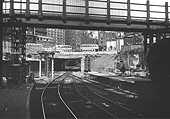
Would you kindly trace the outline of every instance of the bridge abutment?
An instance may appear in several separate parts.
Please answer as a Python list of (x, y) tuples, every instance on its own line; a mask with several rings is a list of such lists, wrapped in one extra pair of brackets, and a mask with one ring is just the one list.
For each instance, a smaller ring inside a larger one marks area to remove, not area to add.
[(85, 68), (85, 57), (84, 55), (81, 59), (81, 72), (84, 72)]

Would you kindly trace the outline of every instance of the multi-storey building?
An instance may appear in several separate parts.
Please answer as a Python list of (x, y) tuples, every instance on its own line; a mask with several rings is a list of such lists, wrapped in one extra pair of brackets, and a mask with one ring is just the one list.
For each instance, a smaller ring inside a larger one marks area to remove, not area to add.
[(47, 36), (47, 29), (45, 28), (34, 28), (34, 35), (45, 36)]
[(81, 44), (82, 37), (82, 33), (81, 35), (82, 31), (80, 30), (66, 30), (66, 32), (65, 36), (66, 34), (65, 39), (66, 45), (71, 45), (73, 49), (73, 51), (80, 51), (80, 46), (82, 43)]
[(36, 43), (36, 39), (34, 35), (35, 32), (33, 31), (36, 29), (32, 28), (27, 28), (26, 35), (26, 43)]
[(67, 29), (65, 31), (65, 45), (72, 45), (73, 43), (75, 32), (75, 30)]
[(35, 36), (36, 38), (36, 43), (41, 44), (42, 44), (44, 48), (49, 50), (50, 48), (51, 50), (54, 45), (55, 47), (55, 40), (54, 42), (53, 38), (45, 36), (37, 36), (39, 35)]
[(65, 45), (65, 30), (63, 29), (57, 29), (47, 28), (47, 37), (49, 37), (53, 38), (54, 41), (56, 45)]
[(6, 53), (11, 53), (11, 42), (8, 40), (4, 40), (3, 43), (3, 55), (4, 57)]
[(107, 42), (106, 39), (106, 35), (105, 31), (99, 31), (98, 38), (99, 51), (104, 50), (106, 50), (106, 46)]

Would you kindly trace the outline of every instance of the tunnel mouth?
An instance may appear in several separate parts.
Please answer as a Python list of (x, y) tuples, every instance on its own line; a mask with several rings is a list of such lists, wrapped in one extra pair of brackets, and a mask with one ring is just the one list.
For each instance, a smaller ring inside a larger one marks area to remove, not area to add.
[(54, 61), (54, 71), (81, 71), (81, 58), (55, 58)]

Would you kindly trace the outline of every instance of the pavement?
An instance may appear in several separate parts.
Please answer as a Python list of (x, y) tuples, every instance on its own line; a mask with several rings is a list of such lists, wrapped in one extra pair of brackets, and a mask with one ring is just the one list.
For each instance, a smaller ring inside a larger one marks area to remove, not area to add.
[(29, 119), (30, 117), (29, 105), (30, 93), (33, 86), (33, 83), (21, 83), (17, 85), (7, 86), (0, 88), (0, 119)]

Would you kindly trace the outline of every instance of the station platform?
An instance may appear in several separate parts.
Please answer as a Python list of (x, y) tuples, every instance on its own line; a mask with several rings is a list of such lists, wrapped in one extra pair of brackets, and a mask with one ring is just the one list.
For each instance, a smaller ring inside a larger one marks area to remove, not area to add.
[(109, 87), (117, 90), (123, 92), (123, 96), (127, 97), (128, 96), (129, 98), (128, 94), (132, 95), (130, 97), (138, 97), (137, 98), (141, 97), (145, 97), (146, 93), (143, 93), (147, 90), (151, 90), (152, 86), (151, 85), (151, 79), (139, 77), (131, 76), (119, 76), (114, 73), (108, 72), (105, 73), (101, 72), (87, 72), (84, 74), (89, 75), (90, 75), (90, 78), (95, 81), (106, 85), (109, 86)]
[(86, 72), (86, 74), (92, 76), (92, 79), (95, 81), (108, 85), (112, 88), (120, 90), (126, 93), (128, 92), (129, 93), (133, 95), (135, 95), (130, 97), (130, 98), (126, 96), (128, 98), (127, 103), (128, 107), (135, 111), (139, 112), (144, 115), (148, 118), (169, 118), (170, 116), (169, 109), (170, 111), (170, 106), (169, 99), (170, 95), (169, 93), (170, 89), (169, 84), (166, 84), (158, 82), (151, 81), (151, 79), (138, 77), (123, 77), (117, 76), (113, 73), (109, 73), (91, 72)]
[(146, 78), (137, 77), (131, 76), (118, 76), (114, 73), (110, 73), (109, 71), (109, 73), (105, 73), (93, 72), (88, 72), (88, 74), (96, 76), (109, 78), (114, 80), (126, 82), (133, 83), (140, 81), (152, 81), (150, 79)]
[(5, 118), (12, 119), (28, 119), (30, 118), (29, 109), (29, 105), (30, 93), (33, 86), (33, 83), (19, 83), (21, 84), (10, 86), (11, 87), (7, 86), (2, 88), (0, 88), (0, 118), (3, 119), (7, 119)]

